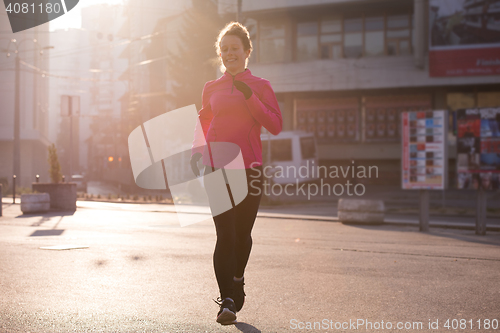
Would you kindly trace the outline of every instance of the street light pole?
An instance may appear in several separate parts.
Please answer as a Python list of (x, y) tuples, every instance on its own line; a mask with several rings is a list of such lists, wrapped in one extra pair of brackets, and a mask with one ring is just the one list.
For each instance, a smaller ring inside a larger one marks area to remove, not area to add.
[(73, 118), (72, 111), (73, 97), (69, 95), (68, 100), (69, 103), (68, 108), (68, 112), (70, 123), (70, 159), (69, 172), (69, 176), (70, 182), (72, 179), (73, 170), (72, 172), (73, 163), (73, 129), (72, 120)]
[(20, 62), (19, 53), (16, 49), (15, 68), (15, 96), (14, 119), (14, 131), (13, 154), (13, 168), (14, 174), (21, 182), (20, 157)]
[[(15, 39), (11, 39), (6, 49), (8, 58), (10, 56), (9, 49), (12, 42), (15, 46), (15, 85), (14, 118), (14, 127), (13, 150), (13, 173), (19, 181), (19, 184), (22, 184), (21, 173), (21, 156), (20, 123), (20, 68), (21, 60), (19, 54), (20, 48), (20, 44), (25, 41), (31, 39), (26, 39), (19, 41)], [(36, 39), (32, 40), (35, 44), (40, 50), (40, 54), (43, 54), (43, 50), (53, 48), (53, 46), (49, 46), (44, 48), (41, 48)]]

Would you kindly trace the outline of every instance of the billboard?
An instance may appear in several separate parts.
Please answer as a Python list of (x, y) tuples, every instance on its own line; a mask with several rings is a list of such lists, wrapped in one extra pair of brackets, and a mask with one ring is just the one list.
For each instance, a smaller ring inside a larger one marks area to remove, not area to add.
[(447, 185), (447, 111), (422, 111), (406, 112), (402, 113), (402, 189), (445, 189)]
[(431, 77), (458, 76), (500, 75), (500, 0), (430, 0), (429, 11), (429, 73)]
[(500, 188), (500, 108), (483, 108), (479, 109), (463, 109), (457, 111), (457, 183), (459, 189), (478, 189), (480, 184), (484, 189), (491, 190), (496, 190)]

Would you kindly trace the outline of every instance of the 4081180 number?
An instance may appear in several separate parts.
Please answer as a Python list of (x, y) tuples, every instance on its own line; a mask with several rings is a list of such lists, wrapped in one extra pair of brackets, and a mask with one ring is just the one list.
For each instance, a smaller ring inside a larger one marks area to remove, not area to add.
[(482, 329), (487, 329), (485, 330), (493, 329), (495, 330), (499, 328), (499, 323), (497, 319), (489, 320), (491, 319), (479, 319), (475, 321), (471, 320), (461, 319), (448, 319), (443, 326), (448, 329), (454, 329), (452, 330), (463, 329), (475, 329), (473, 328)]
[(35, 10), (40, 13), (59, 13), (61, 10), (61, 6), (58, 2), (53, 4), (49, 2), (44, 5), (43, 3), (36, 5), (34, 3), (28, 4), (30, 3), (9, 3), (6, 9), (7, 13), (35, 13)]

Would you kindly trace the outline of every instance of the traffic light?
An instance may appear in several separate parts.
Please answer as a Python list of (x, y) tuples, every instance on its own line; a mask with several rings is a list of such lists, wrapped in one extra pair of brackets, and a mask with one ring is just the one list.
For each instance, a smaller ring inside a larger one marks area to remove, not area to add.
[(116, 167), (116, 163), (113, 156), (109, 156), (107, 159), (107, 168), (110, 169), (114, 169)]

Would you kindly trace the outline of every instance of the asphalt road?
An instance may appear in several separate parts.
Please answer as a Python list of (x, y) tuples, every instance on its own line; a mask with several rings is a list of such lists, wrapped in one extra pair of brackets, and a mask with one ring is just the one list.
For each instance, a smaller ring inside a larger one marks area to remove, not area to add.
[[(211, 263), (216, 233), (210, 220), (181, 229), (173, 213), (150, 210), (151, 206), (102, 203), (83, 204), (73, 215), (50, 214), (22, 216), (18, 205), (4, 205), (4, 215), (0, 220), (0, 332), (404, 332), (451, 332), (445, 327), (446, 321), (467, 325), (459, 332), (485, 332), (484, 324), (495, 325), (500, 319), (500, 232), (490, 232), (485, 236), (477, 236), (470, 230), (442, 229), (432, 228), (430, 233), (419, 233), (417, 227), (385, 225), (381, 226), (350, 226), (335, 222), (307, 220), (290, 217), (258, 217), (253, 233), (254, 245), (245, 277), (247, 298), (244, 308), (238, 315), (239, 324), (222, 327), (214, 321), (219, 307), (211, 300), (219, 295)], [(71, 250), (49, 250), (40, 248), (54, 245), (85, 247)], [(437, 329), (429, 329), (429, 321), (437, 325)], [(403, 329), (396, 329), (399, 322), (403, 324)]]

